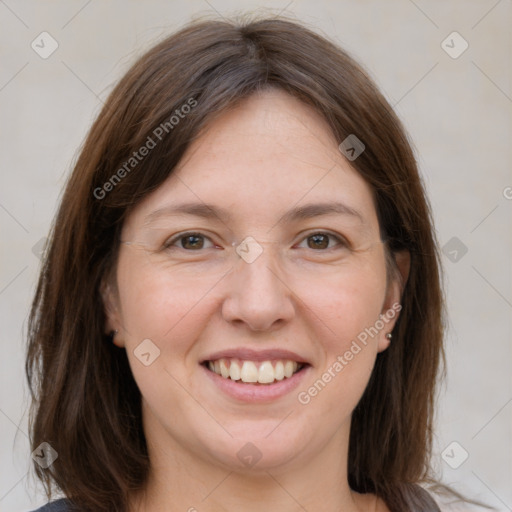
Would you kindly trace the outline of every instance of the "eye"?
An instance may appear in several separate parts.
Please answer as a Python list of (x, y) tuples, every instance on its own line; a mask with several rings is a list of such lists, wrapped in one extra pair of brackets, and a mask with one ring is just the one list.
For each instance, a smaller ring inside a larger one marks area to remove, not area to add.
[[(168, 249), (173, 248), (176, 242), (179, 242), (178, 248), (186, 250), (195, 251), (205, 248), (205, 240), (210, 240), (209, 238), (200, 233), (192, 232), (187, 232), (175, 236), (165, 242), (164, 248)], [(213, 242), (211, 246), (213, 248)]]
[(329, 246), (332, 239), (336, 240), (339, 245), (346, 247), (347, 243), (340, 237), (331, 233), (325, 232), (318, 232), (307, 236), (307, 237), (303, 240), (307, 242), (309, 248), (316, 250), (330, 249), (333, 246)]
[[(207, 236), (197, 232), (186, 232), (175, 236), (166, 241), (164, 245), (164, 249), (169, 249), (176, 248), (188, 251), (198, 251), (207, 248), (212, 248), (215, 246)], [(332, 249), (334, 245), (330, 242), (335, 240), (339, 246), (345, 247), (348, 245), (342, 237), (326, 232), (319, 232), (308, 235), (302, 242), (307, 242), (308, 248), (318, 250)], [(205, 246), (205, 241), (209, 241), (210, 247)]]

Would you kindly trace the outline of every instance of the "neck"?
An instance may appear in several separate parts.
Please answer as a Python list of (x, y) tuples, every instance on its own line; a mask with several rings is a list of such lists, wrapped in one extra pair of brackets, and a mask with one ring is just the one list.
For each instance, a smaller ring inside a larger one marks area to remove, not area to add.
[(325, 512), (351, 512), (368, 511), (374, 508), (360, 508), (362, 503), (369, 505), (368, 496), (358, 495), (349, 488), (346, 469), (347, 465), (349, 431), (350, 425), (342, 425), (320, 452), (310, 454), (307, 445), (291, 459), (271, 466), (264, 463), (264, 457), (254, 467), (242, 468), (217, 462), (212, 454), (198, 454), (176, 440), (155, 423), (144, 422), (151, 466), (146, 488), (131, 500), (130, 512), (217, 512), (239, 510), (246, 512), (260, 512), (264, 510), (278, 510), (282, 512), (295, 512), (299, 510), (321, 510)]

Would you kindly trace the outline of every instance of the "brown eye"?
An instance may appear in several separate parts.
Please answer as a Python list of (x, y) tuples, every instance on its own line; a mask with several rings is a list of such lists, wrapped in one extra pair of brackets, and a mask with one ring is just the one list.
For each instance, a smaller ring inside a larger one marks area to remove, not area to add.
[[(183, 233), (172, 238), (165, 243), (164, 247), (169, 250), (178, 248), (189, 251), (196, 251), (209, 247), (205, 246), (205, 240), (210, 240), (203, 235), (199, 233)], [(213, 244), (210, 245), (213, 247)]]
[(329, 243), (329, 238), (327, 235), (323, 234), (316, 234), (309, 237), (308, 238), (308, 246), (313, 249), (324, 249), (328, 247)]
[(182, 248), (187, 249), (200, 249), (203, 247), (204, 243), (204, 239), (205, 238), (200, 235), (189, 235), (181, 237), (181, 242)]
[[(330, 249), (337, 245), (343, 247), (347, 246), (342, 238), (333, 234), (325, 232), (318, 232), (320, 233), (315, 233), (305, 238), (304, 241), (307, 241), (307, 248), (317, 250), (321, 250)], [(336, 243), (329, 245), (333, 239)]]

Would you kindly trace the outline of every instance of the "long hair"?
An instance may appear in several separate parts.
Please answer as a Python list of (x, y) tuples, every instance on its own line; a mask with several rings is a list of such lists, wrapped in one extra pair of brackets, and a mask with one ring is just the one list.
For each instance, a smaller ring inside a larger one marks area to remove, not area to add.
[[(429, 206), (410, 144), (399, 119), (365, 71), (342, 49), (303, 25), (281, 18), (254, 20), (194, 22), (162, 41), (139, 59), (114, 88), (91, 129), (68, 182), (51, 231), (29, 321), (26, 371), (33, 399), (30, 430), (33, 449), (47, 441), (60, 455), (47, 470), (34, 466), (50, 497), (56, 487), (84, 510), (125, 511), (131, 491), (144, 487), (150, 463), (141, 422), (141, 396), (130, 370), (125, 351), (115, 347), (104, 333), (105, 314), (100, 291), (102, 281), (115, 268), (123, 220), (135, 205), (167, 179), (189, 145), (214, 118), (256, 92), (269, 88), (281, 89), (310, 106), (325, 119), (340, 144), (352, 133), (365, 144), (365, 151), (350, 164), (372, 187), (382, 238), (386, 240), (392, 262), (394, 252), (404, 249), (411, 254), (410, 274), (403, 290), (402, 307), (390, 348), (379, 354), (366, 391), (353, 413), (348, 458), (349, 484), (354, 491), (375, 493), (385, 501), (393, 512), (436, 509), (433, 501), (417, 484), (431, 482), (429, 465), (436, 384), (443, 353), (443, 308), (439, 257)], [(132, 161), (134, 151), (148, 144), (149, 136), (156, 144), (143, 160)], [(177, 124), (171, 120), (187, 103), (191, 107)]]

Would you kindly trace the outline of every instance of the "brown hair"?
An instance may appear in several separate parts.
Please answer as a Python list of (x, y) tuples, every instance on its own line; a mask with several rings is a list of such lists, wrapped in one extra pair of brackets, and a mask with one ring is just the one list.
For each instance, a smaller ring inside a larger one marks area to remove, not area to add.
[[(429, 465), (436, 380), (442, 357), (442, 293), (440, 285), (439, 260), (429, 208), (413, 153), (398, 117), (365, 72), (343, 50), (303, 25), (281, 18), (248, 21), (198, 21), (173, 34), (142, 56), (115, 87), (90, 131), (68, 183), (52, 230), (30, 316), (26, 371), (34, 401), (30, 436), (34, 448), (46, 440), (60, 455), (47, 470), (34, 465), (50, 496), (54, 485), (79, 506), (89, 511), (125, 511), (131, 491), (142, 488), (150, 468), (142, 426), (140, 393), (130, 371), (125, 351), (115, 347), (105, 333), (105, 315), (100, 290), (103, 281), (115, 268), (122, 222), (132, 207), (161, 184), (177, 165), (189, 144), (214, 117), (259, 90), (274, 86), (312, 106), (328, 123), (338, 142), (355, 133), (367, 149), (351, 164), (373, 188), (383, 241), (387, 242), (389, 254), (406, 248), (411, 254), (410, 273), (403, 292), (403, 305), (390, 348), (379, 354), (366, 391), (353, 413), (348, 460), (349, 485), (356, 491), (376, 493), (394, 511), (437, 510), (433, 500), (417, 484), (431, 481)], [(132, 170), (113, 176), (146, 141), (166, 122), (167, 134)], [(170, 117), (192, 99), (195, 107), (171, 129)]]

